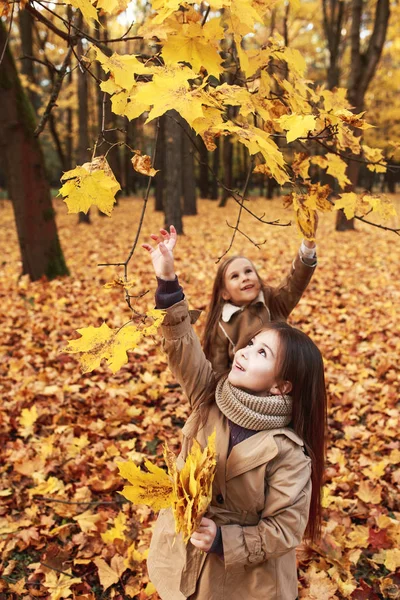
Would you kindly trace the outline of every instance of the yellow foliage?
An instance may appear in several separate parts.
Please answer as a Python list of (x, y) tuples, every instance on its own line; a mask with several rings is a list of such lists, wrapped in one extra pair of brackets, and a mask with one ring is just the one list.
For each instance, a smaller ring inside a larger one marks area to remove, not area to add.
[(208, 445), (202, 450), (198, 442), (193, 440), (192, 447), (181, 470), (177, 469), (175, 456), (166, 444), (164, 451), (164, 456), (168, 469), (168, 474), (162, 469), (145, 460), (145, 463), (148, 473), (144, 472), (131, 461), (123, 463), (118, 463), (119, 473), (133, 485), (125, 486), (121, 494), (129, 500), (136, 504), (146, 504), (156, 511), (164, 508), (171, 507), (174, 515), (176, 532), (182, 532), (185, 544), (192, 534), (198, 527), (211, 501), (212, 493), (212, 483), (214, 478), (216, 465), (216, 449), (215, 444), (216, 432), (208, 437)]
[(289, 143), (301, 137), (307, 136), (307, 134), (315, 129), (316, 118), (312, 115), (306, 115), (293, 114), (289, 115), (284, 115), (275, 121), (280, 124), (283, 129), (287, 131), (286, 138), (287, 136), (287, 142)]
[(68, 0), (68, 3), (77, 9), (81, 11), (84, 18), (90, 24), (93, 20), (98, 22), (98, 16), (97, 11), (93, 5), (89, 0)]
[(79, 360), (84, 374), (100, 366), (102, 359), (106, 360), (112, 372), (114, 373), (127, 363), (127, 351), (132, 350), (136, 347), (143, 335), (150, 335), (155, 332), (162, 321), (164, 317), (165, 311), (153, 310), (150, 315), (155, 319), (154, 323), (150, 326), (145, 327), (140, 330), (134, 325), (127, 325), (115, 330), (110, 329), (105, 322), (98, 328), (92, 326), (76, 330), (82, 337), (76, 340), (70, 340), (67, 347), (63, 352), (72, 353), (81, 353)]
[(182, 532), (185, 543), (189, 540), (193, 532), (196, 531), (211, 501), (212, 493), (212, 483), (214, 478), (216, 465), (216, 431), (209, 436), (207, 446), (202, 450), (199, 443), (194, 438), (190, 452), (181, 471), (177, 470), (173, 453), (166, 447), (164, 453), (169, 472), (172, 477), (174, 492), (174, 502), (172, 507), (175, 520), (176, 533)]
[(162, 509), (170, 506), (173, 500), (173, 487), (170, 476), (164, 470), (157, 466), (146, 460), (144, 464), (148, 472), (143, 471), (131, 461), (121, 463), (117, 463), (121, 476), (128, 480), (132, 485), (124, 487), (121, 493), (123, 496), (135, 504), (145, 504), (151, 507), (154, 511), (158, 511)]
[[(99, 157), (93, 161), (66, 172), (60, 179), (65, 182), (59, 191), (68, 207), (68, 213), (88, 212), (89, 208), (93, 205), (97, 206), (106, 215), (110, 216), (115, 202), (115, 195), (121, 188), (108, 165), (107, 160), (103, 157)], [(98, 166), (102, 163), (102, 167)]]
[(210, 74), (218, 78), (223, 70), (221, 64), (222, 60), (218, 51), (219, 45), (219, 40), (224, 37), (224, 33), (218, 18), (208, 22), (202, 27), (200, 23), (196, 22), (192, 22), (181, 25), (177, 24), (174, 34), (168, 37), (163, 46), (162, 55), (167, 65), (173, 65), (179, 62), (184, 62), (189, 63), (194, 71), (199, 72), (202, 67)]
[(101, 533), (101, 537), (105, 543), (112, 543), (116, 539), (125, 540), (125, 536), (124, 532), (126, 528), (127, 520), (127, 516), (122, 512), (120, 512), (114, 520), (112, 528), (111, 528), (104, 533)]
[(153, 72), (154, 68), (149, 67), (137, 59), (135, 55), (126, 54), (122, 55), (115, 52), (111, 57), (106, 56), (99, 48), (95, 47), (96, 59), (101, 63), (103, 70), (107, 73), (111, 73), (115, 84), (121, 88), (127, 90), (131, 88), (135, 82), (135, 74), (144, 75), (149, 75)]

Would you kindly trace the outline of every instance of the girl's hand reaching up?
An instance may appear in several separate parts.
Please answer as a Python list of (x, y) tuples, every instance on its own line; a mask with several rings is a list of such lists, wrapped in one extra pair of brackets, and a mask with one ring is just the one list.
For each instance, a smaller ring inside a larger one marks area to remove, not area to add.
[(170, 228), (170, 232), (164, 229), (160, 229), (160, 235), (151, 234), (151, 239), (157, 242), (157, 246), (153, 248), (150, 244), (142, 244), (142, 247), (150, 253), (155, 273), (158, 278), (165, 280), (175, 280), (173, 249), (175, 247), (177, 239), (177, 235), (175, 227), (171, 224)]

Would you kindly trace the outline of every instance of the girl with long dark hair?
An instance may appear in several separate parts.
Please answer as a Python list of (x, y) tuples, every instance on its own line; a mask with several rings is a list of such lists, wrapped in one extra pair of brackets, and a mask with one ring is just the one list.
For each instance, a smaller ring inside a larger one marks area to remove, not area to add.
[(295, 548), (303, 538), (317, 540), (321, 523), (321, 492), (325, 449), (326, 403), (323, 361), (319, 350), (307, 335), (283, 322), (270, 323), (254, 333), (242, 348), (237, 349), (229, 374), (218, 377), (207, 359), (191, 326), (188, 308), (175, 274), (172, 250), (176, 243), (176, 230), (172, 226), (169, 233), (162, 229), (156, 246), (142, 245), (150, 253), (158, 282), (156, 305), (167, 310), (162, 328), (164, 349), (167, 353), (170, 367), (190, 402), (192, 412), (182, 431), (182, 449), (177, 461), (181, 467), (195, 438), (204, 447), (210, 434), (216, 429), (217, 464), (210, 505), (197, 530), (186, 546), (181, 537), (176, 535), (172, 509), (161, 510), (154, 531), (148, 559), (149, 576), (162, 600), (218, 600), (225, 598), (231, 600), (295, 600), (298, 594)]

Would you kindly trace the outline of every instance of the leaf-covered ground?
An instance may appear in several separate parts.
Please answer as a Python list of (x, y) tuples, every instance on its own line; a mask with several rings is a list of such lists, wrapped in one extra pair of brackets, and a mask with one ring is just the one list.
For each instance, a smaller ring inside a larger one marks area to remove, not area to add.
[[(145, 456), (161, 464), (163, 441), (177, 449), (188, 406), (168, 371), (158, 338), (145, 340), (129, 359), (129, 363), (114, 375), (105, 367), (83, 376), (74, 357), (61, 352), (69, 339), (77, 338), (76, 329), (104, 322), (116, 329), (130, 318), (122, 292), (105, 289), (103, 284), (123, 274), (114, 267), (97, 267), (97, 263), (125, 261), (134, 238), (142, 203), (138, 199), (122, 200), (110, 219), (92, 214), (92, 226), (77, 225), (75, 215), (69, 217), (62, 202), (55, 201), (59, 231), (71, 278), (30, 283), (27, 277), (19, 277), (21, 264), (12, 211), (9, 202), (0, 204), (0, 317), (1, 321), (0, 356), (0, 598), (27, 599), (157, 598), (146, 574), (145, 560), (155, 516), (148, 508), (131, 506), (118, 492), (123, 486), (116, 463), (130, 458), (140, 465)], [(358, 223), (358, 232), (335, 233), (333, 215), (324, 215), (317, 234), (319, 266), (306, 294), (290, 320), (311, 335), (324, 353), (329, 401), (329, 443), (325, 491), (326, 521), (322, 541), (316, 548), (299, 548), (300, 597), (314, 600), (400, 598), (400, 465), (399, 416), (400, 290), (399, 275), (400, 239), (392, 233)], [(206, 309), (218, 258), (228, 246), (232, 233), (225, 220), (234, 225), (237, 208), (232, 200), (224, 210), (211, 201), (200, 201), (198, 216), (184, 218), (185, 236), (180, 238), (176, 256), (177, 271), (192, 307)], [(240, 227), (257, 242), (267, 241), (259, 250), (239, 234), (233, 249), (253, 259), (266, 280), (275, 285), (286, 273), (300, 241), (294, 227), (270, 227), (245, 217)], [(151, 290), (137, 302), (137, 308), (143, 311), (153, 307), (154, 280), (147, 256), (139, 247), (130, 262), (129, 279), (136, 282), (135, 294)], [(251, 202), (251, 207), (268, 219), (291, 220), (279, 201), (259, 200)], [(161, 215), (149, 208), (140, 241), (163, 224)]]

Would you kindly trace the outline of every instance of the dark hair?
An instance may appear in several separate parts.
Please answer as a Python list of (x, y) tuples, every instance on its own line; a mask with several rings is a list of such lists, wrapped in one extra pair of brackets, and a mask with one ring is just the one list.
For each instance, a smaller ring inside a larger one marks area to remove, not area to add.
[(207, 358), (210, 359), (212, 352), (212, 345), (215, 339), (219, 321), (221, 317), (222, 309), (225, 302), (222, 296), (222, 294), (225, 289), (225, 275), (228, 267), (234, 260), (243, 258), (249, 261), (253, 268), (257, 276), (261, 286), (263, 288), (264, 284), (257, 271), (252, 261), (240, 255), (235, 255), (226, 259), (219, 265), (214, 281), (210, 303), (209, 304), (202, 343), (204, 352)]
[(320, 536), (322, 515), (321, 498), (325, 457), (326, 441), (327, 405), (323, 359), (321, 353), (316, 345), (306, 334), (283, 321), (276, 321), (268, 324), (259, 331), (276, 331), (279, 337), (278, 361), (276, 374), (278, 382), (289, 381), (292, 385), (291, 396), (293, 401), (292, 410), (292, 419), (289, 425), (299, 437), (303, 440), (306, 451), (312, 462), (312, 492), (309, 516), (305, 537), (312, 541), (316, 540)]

